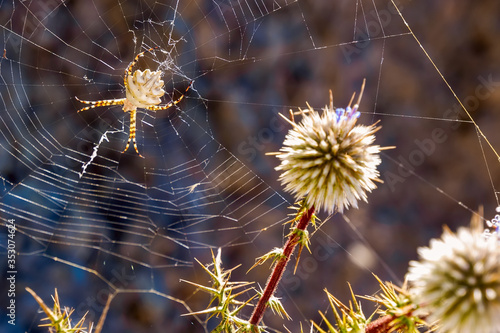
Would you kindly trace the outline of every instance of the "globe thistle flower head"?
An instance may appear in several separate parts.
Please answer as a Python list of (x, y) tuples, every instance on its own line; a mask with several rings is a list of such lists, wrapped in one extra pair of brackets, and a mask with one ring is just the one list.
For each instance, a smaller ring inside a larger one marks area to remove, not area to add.
[(381, 147), (373, 144), (375, 139), (374, 133), (380, 129), (374, 124), (370, 126), (358, 125), (357, 121), (359, 117), (358, 106), (362, 95), (361, 91), (358, 101), (353, 107), (337, 108), (333, 107), (332, 95), (330, 91), (330, 106), (325, 106), (321, 114), (308, 105), (308, 109), (298, 112), (303, 116), (299, 124), (290, 121), (293, 127), (287, 135), (280, 151), (276, 154), (281, 163), (275, 170), (283, 171), (279, 178), (287, 191), (293, 193), (298, 201), (303, 198), (310, 207), (314, 206), (318, 210), (323, 209), (329, 212), (341, 211), (351, 205), (357, 208), (357, 201), (361, 199), (366, 201), (366, 191), (370, 191), (376, 188), (374, 181), (380, 181), (377, 167), (381, 162), (379, 155)]
[(410, 285), (410, 291), (414, 296), (416, 302), (421, 305), (422, 309), (429, 313), (428, 321), (432, 322), (437, 321), (441, 331), (453, 333), (485, 333), (500, 332), (500, 254), (498, 241), (496, 237), (485, 237), (480, 222), (470, 228), (461, 227), (456, 234), (446, 228), (441, 238), (431, 240), (429, 247), (418, 248), (419, 261), (411, 261), (407, 279)]

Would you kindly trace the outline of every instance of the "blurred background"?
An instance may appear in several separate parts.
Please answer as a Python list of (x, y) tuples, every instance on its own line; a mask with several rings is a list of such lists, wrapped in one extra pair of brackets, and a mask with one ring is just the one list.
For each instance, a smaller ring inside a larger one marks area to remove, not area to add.
[[(499, 1), (396, 1), (413, 34), (409, 30), (390, 1), (264, 0), (240, 1), (199, 0), (187, 1), (46, 0), (42, 1), (0, 1), (0, 6), (0, 42), (4, 51), (0, 64), (0, 112), (1, 242), (3, 254), (7, 246), (7, 220), (14, 218), (17, 226), (16, 327), (0, 319), (1, 332), (41, 332), (36, 301), (23, 290), (29, 285), (49, 304), (56, 287), (62, 304), (75, 308), (75, 317), (88, 311), (90, 320), (97, 321), (109, 296), (118, 290), (104, 324), (104, 332), (201, 332), (214, 327), (215, 320), (204, 325), (186, 314), (186, 307), (161, 295), (182, 299), (194, 312), (208, 307), (209, 297), (179, 279), (209, 284), (208, 276), (193, 259), (211, 263), (210, 248), (222, 247), (223, 267), (241, 266), (231, 276), (234, 281), (255, 281), (263, 287), (270, 272), (268, 264), (246, 272), (260, 255), (283, 244), (293, 198), (284, 192), (278, 181), (277, 159), (264, 153), (278, 151), (290, 126), (277, 115), (309, 105), (319, 109), (329, 103), (328, 89), (333, 91), (335, 107), (345, 107), (366, 78), (359, 122), (367, 125), (380, 120), (377, 145), (397, 147), (384, 152), (379, 170), (384, 183), (368, 196), (369, 202), (337, 215), (318, 214), (323, 223), (311, 239), (311, 253), (303, 251), (295, 276), (289, 266), (278, 293), (293, 322), (268, 313), (264, 319), (271, 331), (300, 331), (300, 323), (308, 327), (311, 319), (320, 322), (318, 311), (328, 310), (324, 287), (345, 303), (349, 297), (347, 281), (358, 295), (371, 295), (379, 290), (373, 275), (402, 285), (409, 261), (417, 258), (417, 249), (440, 235), (444, 224), (453, 229), (468, 224), (473, 212), (483, 205), (486, 219), (492, 218), (498, 205), (499, 160), (496, 151), (500, 145), (498, 104), (500, 100), (500, 38)], [(161, 68), (165, 73), (166, 102), (179, 98), (193, 80), (184, 100), (174, 108), (157, 112), (138, 111), (138, 146), (144, 160), (131, 148), (121, 155), (128, 135), (129, 116), (116, 106), (76, 112), (83, 105), (74, 98), (93, 100), (124, 97), (123, 73), (137, 54), (156, 46), (139, 61), (138, 68)], [(8, 306), (8, 285), (1, 283), (0, 306)], [(1, 255), (1, 275), (7, 272), (6, 254)], [(461, 107), (454, 93), (469, 111), (477, 127)], [(429, 62), (424, 49), (442, 74)], [(366, 303), (366, 316), (374, 309)]]

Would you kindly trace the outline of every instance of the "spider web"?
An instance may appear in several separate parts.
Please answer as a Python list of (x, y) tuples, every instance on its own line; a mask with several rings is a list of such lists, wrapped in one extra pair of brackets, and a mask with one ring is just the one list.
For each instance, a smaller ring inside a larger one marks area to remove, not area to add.
[[(225, 267), (243, 266), (233, 273), (233, 279), (266, 282), (267, 266), (245, 273), (256, 257), (281, 244), (293, 200), (281, 191), (274, 169), (278, 162), (263, 153), (278, 150), (289, 127), (277, 115), (304, 106), (306, 101), (318, 108), (326, 104), (330, 87), (337, 106), (346, 106), (352, 93), (367, 79), (360, 122), (368, 123), (381, 120), (382, 129), (377, 135), (379, 145), (398, 147), (384, 154), (381, 174), (384, 181), (360, 209), (329, 217), (320, 215), (324, 223), (312, 238), (311, 254), (303, 253), (295, 275), (286, 272), (280, 294), (293, 323), (269, 315), (264, 318), (271, 330), (284, 331), (283, 324), (294, 332), (311, 319), (319, 321), (317, 311), (327, 309), (323, 287), (345, 300), (348, 280), (357, 294), (371, 294), (378, 288), (370, 273), (399, 283), (403, 279), (408, 260), (416, 257), (416, 248), (439, 234), (443, 224), (463, 226), (482, 203), (489, 213), (498, 205), (498, 145), (496, 104), (500, 79), (493, 55), (499, 51), (490, 39), (499, 33), (494, 16), (496, 3), (488, 1), (481, 4), (418, 2), (400, 2), (384, 1), (199, 0), (195, 1), (1, 1), (0, 14), (3, 56), (0, 61), (0, 177), (1, 247), (7, 249), (8, 220), (16, 221), (16, 326), (1, 321), (0, 330), (10, 332), (46, 332), (37, 327), (41, 318), (34, 300), (23, 290), (28, 285), (50, 304), (50, 296), (57, 287), (63, 304), (75, 308), (75, 319), (88, 311), (90, 320), (96, 322), (110, 300), (103, 331), (140, 332), (146, 331), (201, 332), (213, 326), (202, 317), (180, 317), (190, 309), (201, 310), (209, 299), (178, 280), (182, 278), (204, 284), (209, 280), (193, 259), (210, 262), (210, 249), (222, 247)], [(158, 112), (137, 110), (137, 140), (142, 159), (131, 147), (122, 154), (129, 134), (129, 115), (118, 106), (96, 108), (77, 113), (82, 106), (75, 97), (86, 100), (124, 98), (123, 73), (137, 54), (154, 47), (133, 68), (163, 70), (166, 94), (163, 105), (179, 98), (193, 81), (181, 104)], [(0, 305), (7, 306), (8, 287), (1, 287)], [(7, 275), (7, 254), (0, 267)], [(470, 19), (459, 20), (461, 12), (470, 13)]]

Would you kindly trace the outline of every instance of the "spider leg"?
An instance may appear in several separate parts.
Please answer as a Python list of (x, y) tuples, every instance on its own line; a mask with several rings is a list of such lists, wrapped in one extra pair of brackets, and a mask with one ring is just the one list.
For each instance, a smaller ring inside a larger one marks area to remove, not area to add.
[(182, 101), (189, 89), (191, 88), (193, 81), (191, 81), (183, 94), (176, 100), (169, 103), (165, 105), (156, 105), (148, 106), (146, 109), (154, 111), (163, 110), (167, 109), (177, 104)]
[(136, 152), (141, 158), (145, 158), (139, 153), (136, 141), (136, 110), (131, 110), (130, 113), (130, 128), (129, 137), (125, 148), (122, 153), (125, 153), (128, 149), (130, 145), (131, 140), (132, 141)]
[(125, 88), (128, 89), (127, 77), (128, 78), (131, 74), (132, 76), (132, 69), (139, 59), (141, 57), (146, 53), (153, 51), (153, 50), (158, 48), (159, 47), (155, 47), (151, 48), (138, 54), (127, 68), (125, 71), (124, 82)]
[(102, 100), (96, 101), (90, 101), (82, 100), (75, 96), (75, 97), (79, 102), (90, 105), (92, 106), (90, 106), (82, 108), (76, 112), (81, 112), (90, 109), (98, 107), (116, 105), (123, 105), (125, 101), (125, 98), (121, 99)]

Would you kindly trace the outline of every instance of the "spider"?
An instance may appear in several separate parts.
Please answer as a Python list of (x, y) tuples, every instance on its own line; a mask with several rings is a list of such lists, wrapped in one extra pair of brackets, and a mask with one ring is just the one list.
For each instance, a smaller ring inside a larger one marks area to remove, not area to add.
[(122, 153), (127, 151), (132, 140), (136, 152), (140, 157), (144, 158), (139, 152), (136, 141), (136, 116), (137, 108), (142, 108), (154, 111), (165, 110), (179, 103), (183, 98), (192, 85), (192, 80), (184, 93), (176, 100), (164, 105), (159, 105), (161, 102), (161, 97), (166, 93), (163, 89), (164, 81), (160, 79), (163, 74), (162, 70), (152, 71), (146, 69), (145, 71), (137, 70), (132, 74), (132, 68), (145, 53), (153, 51), (156, 48), (152, 48), (138, 54), (125, 71), (124, 82), (126, 93), (126, 98), (92, 101), (82, 100), (75, 96), (79, 102), (90, 105), (79, 110), (76, 112), (81, 112), (90, 109), (98, 107), (116, 105), (123, 105), (123, 112), (130, 111), (130, 129), (128, 141), (125, 148)]

